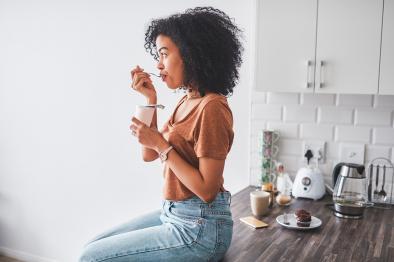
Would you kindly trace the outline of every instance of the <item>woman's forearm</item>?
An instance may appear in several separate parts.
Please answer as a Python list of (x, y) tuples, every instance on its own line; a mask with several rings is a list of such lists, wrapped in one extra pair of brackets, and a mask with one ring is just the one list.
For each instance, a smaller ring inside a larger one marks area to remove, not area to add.
[[(209, 202), (213, 201), (221, 185), (219, 185), (221, 176), (215, 176), (215, 174), (209, 174), (205, 177), (209, 177), (211, 179), (205, 179), (200, 170), (196, 168), (191, 165), (180, 156), (175, 150), (172, 150), (168, 153), (166, 162), (169, 167), (181, 182), (191, 191), (204, 201)], [(163, 142), (158, 146), (157, 151), (161, 152), (168, 148), (169, 146), (168, 142)]]

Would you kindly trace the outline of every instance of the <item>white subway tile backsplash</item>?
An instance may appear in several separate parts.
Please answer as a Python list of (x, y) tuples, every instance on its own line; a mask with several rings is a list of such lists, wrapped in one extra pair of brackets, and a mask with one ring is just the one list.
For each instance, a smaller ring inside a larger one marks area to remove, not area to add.
[(394, 128), (374, 128), (373, 133), (373, 143), (375, 144), (390, 145), (394, 145)]
[(367, 125), (371, 126), (380, 125), (391, 126), (392, 112), (387, 110), (372, 109), (365, 109), (361, 108), (360, 110), (359, 108), (355, 110), (355, 124), (358, 125)]
[(326, 158), (334, 159), (338, 157), (339, 153), (340, 144), (335, 142), (328, 141), (327, 143), (326, 141)]
[(391, 148), (386, 146), (379, 146), (371, 145), (367, 145), (366, 148), (365, 153), (365, 157), (366, 163), (367, 163), (374, 159), (378, 157), (390, 158), (390, 152)]
[(363, 127), (345, 126), (337, 126), (336, 131), (335, 141), (352, 142), (358, 142), (369, 143), (370, 141), (370, 136), (371, 128), (367, 127)]
[(298, 169), (307, 163), (302, 154), (304, 141), (318, 140), (326, 142), (325, 163), (320, 163), (319, 166), (325, 176), (325, 180), (331, 181), (333, 167), (338, 163), (343, 161), (340, 157), (340, 145), (357, 143), (365, 146), (364, 164), (377, 157), (386, 157), (394, 161), (394, 96), (363, 95), (303, 94), (253, 92), (252, 97), (250, 165), (251, 184), (257, 183), (260, 175), (259, 142), (259, 134), (262, 129), (278, 130), (281, 136), (278, 143), (279, 149), (278, 160), (284, 164), (286, 171), (294, 178)]
[(374, 106), (377, 107), (390, 107), (388, 108), (394, 109), (394, 95), (377, 95), (376, 97), (375, 95)]
[(338, 95), (337, 104), (339, 106), (365, 106), (372, 107), (373, 103), (373, 96), (371, 95), (365, 95), (347, 94), (340, 94)]
[(324, 125), (318, 124), (301, 124), (300, 127), (300, 137), (304, 139), (309, 139), (328, 140), (332, 140), (334, 136), (334, 129), (333, 125), (329, 125), (325, 124)]
[(391, 163), (394, 164), (394, 146), (391, 150)]
[(264, 92), (253, 92), (252, 99), (252, 104), (262, 104), (266, 103), (266, 93)]
[(282, 119), (282, 106), (278, 105), (255, 104), (254, 104), (252, 106), (252, 119), (274, 120), (278, 120), (278, 121)]
[(302, 94), (301, 95), (301, 104), (306, 105), (326, 106), (335, 105), (335, 95), (333, 94), (310, 94), (304, 93)]
[(287, 172), (293, 175), (294, 176), (300, 166), (299, 165), (299, 158), (295, 156), (289, 156), (281, 155), (278, 157), (278, 161), (282, 163), (284, 166), (285, 172)]
[(297, 138), (298, 136), (298, 124), (292, 124), (277, 122), (268, 122), (267, 124), (267, 128), (273, 130), (279, 131), (281, 139), (282, 138)]
[(280, 139), (278, 145), (279, 143), (279, 154), (288, 155), (294, 155), (298, 157), (302, 156), (303, 142), (300, 140), (284, 139)]
[(352, 124), (353, 122), (353, 109), (349, 108), (337, 107), (331, 106), (329, 107), (321, 107), (319, 108), (318, 117), (318, 122), (321, 123)]
[(251, 127), (251, 134), (254, 135), (258, 136), (262, 130), (266, 129), (267, 125), (266, 122), (265, 122), (261, 120), (254, 120), (253, 122), (252, 120)]
[(316, 107), (308, 106), (289, 106), (285, 105), (284, 108), (284, 121), (287, 122), (315, 122), (316, 120)]
[(267, 103), (270, 104), (278, 104), (282, 105), (295, 104), (299, 104), (299, 96), (301, 96), (297, 93), (267, 93)]

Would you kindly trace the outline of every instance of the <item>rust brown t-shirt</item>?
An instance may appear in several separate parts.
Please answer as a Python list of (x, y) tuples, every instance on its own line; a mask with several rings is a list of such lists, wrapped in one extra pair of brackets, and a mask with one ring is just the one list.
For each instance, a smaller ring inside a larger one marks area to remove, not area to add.
[[(174, 117), (175, 113), (181, 104), (185, 101), (187, 96), (184, 96), (178, 103), (173, 113), (163, 127), (163, 136), (173, 147), (181, 157), (195, 168), (199, 169), (199, 158), (204, 157), (223, 160), (225, 159), (232, 145), (234, 135), (233, 128), (233, 119), (231, 110), (228, 105), (226, 97), (218, 94), (211, 93), (204, 96), (198, 104), (182, 119), (174, 123)], [(164, 199), (178, 201), (187, 199), (195, 195), (180, 181), (169, 167), (165, 164), (164, 171)], [(222, 182), (218, 191), (224, 191), (223, 184), (223, 176)]]

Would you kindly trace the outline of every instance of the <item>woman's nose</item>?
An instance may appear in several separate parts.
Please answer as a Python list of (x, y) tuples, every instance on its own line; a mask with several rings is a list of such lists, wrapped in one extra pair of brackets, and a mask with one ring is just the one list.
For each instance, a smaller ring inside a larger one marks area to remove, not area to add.
[(164, 66), (162, 62), (160, 61), (158, 62), (156, 67), (158, 67), (156, 68), (160, 70), (164, 69)]

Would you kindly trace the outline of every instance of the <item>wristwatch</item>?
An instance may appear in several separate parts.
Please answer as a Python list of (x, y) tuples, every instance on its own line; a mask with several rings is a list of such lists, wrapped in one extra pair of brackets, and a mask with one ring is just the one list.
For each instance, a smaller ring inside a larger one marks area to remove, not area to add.
[(163, 151), (159, 153), (159, 157), (162, 163), (166, 161), (168, 157), (168, 152), (174, 148), (171, 146), (169, 147)]

